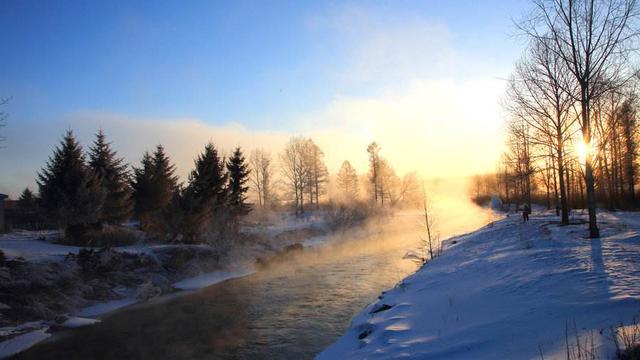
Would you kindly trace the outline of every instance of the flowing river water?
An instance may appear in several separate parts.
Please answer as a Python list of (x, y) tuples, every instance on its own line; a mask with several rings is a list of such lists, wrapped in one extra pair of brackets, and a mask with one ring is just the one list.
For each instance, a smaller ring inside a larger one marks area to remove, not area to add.
[[(404, 212), (385, 220), (378, 220), (364, 228), (353, 229), (333, 236), (322, 245), (246, 277), (223, 282), (195, 292), (125, 309), (107, 317), (100, 323), (93, 326), (65, 331), (18, 356), (27, 359), (311, 359), (345, 332), (352, 317), (368, 304), (374, 301), (381, 292), (390, 288), (417, 269), (417, 263), (403, 258), (407, 251), (419, 249), (424, 230), (421, 226), (422, 214)], [(465, 201), (449, 202), (437, 209), (437, 228), (441, 238), (472, 231), (492, 220), (492, 213)]]

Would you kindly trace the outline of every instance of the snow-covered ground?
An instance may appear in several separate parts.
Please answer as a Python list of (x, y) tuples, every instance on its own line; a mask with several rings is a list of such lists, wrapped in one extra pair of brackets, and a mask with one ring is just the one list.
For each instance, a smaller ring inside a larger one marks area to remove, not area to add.
[[(640, 213), (614, 213), (600, 212), (601, 239), (587, 239), (585, 224), (559, 227), (551, 214), (534, 214), (529, 223), (523, 224), (519, 215), (513, 215), (470, 234), (449, 239), (444, 253), (371, 304), (352, 320), (351, 329), (316, 358), (321, 359), (538, 359), (567, 358), (567, 342), (571, 349), (577, 349), (577, 338), (581, 341), (580, 347), (597, 350), (600, 359), (611, 358), (614, 349), (611, 332), (612, 327), (630, 323), (640, 312)], [(582, 220), (585, 216), (577, 216), (573, 220)], [(585, 341), (595, 344), (585, 346)]]
[(59, 231), (16, 231), (6, 234), (0, 234), (0, 250), (2, 250), (7, 258), (22, 258), (28, 261), (40, 261), (61, 260), (69, 253), (77, 253), (82, 248), (73, 246), (68, 246), (52, 243), (52, 240), (59, 236)]

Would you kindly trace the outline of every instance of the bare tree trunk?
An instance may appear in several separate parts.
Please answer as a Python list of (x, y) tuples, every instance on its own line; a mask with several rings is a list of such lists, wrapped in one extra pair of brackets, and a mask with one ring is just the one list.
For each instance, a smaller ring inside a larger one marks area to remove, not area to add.
[(560, 203), (558, 187), (557, 169), (556, 166), (556, 159), (553, 155), (553, 154), (552, 150), (550, 155), (552, 162), (553, 176), (553, 180), (554, 196), (555, 204), (556, 216), (560, 216)]
[(635, 145), (631, 125), (628, 118), (624, 123), (624, 133), (626, 145), (625, 160), (625, 165), (627, 178), (628, 192), (628, 200), (630, 208), (635, 208), (635, 172), (634, 159)]
[(594, 177), (592, 163), (591, 141), (590, 114), (589, 101), (585, 91), (586, 86), (582, 86), (582, 99), (581, 103), (582, 117), (582, 125), (583, 139), (584, 143), (587, 148), (586, 154), (585, 165), (586, 190), (587, 196), (587, 204), (589, 216), (589, 234), (590, 238), (599, 238), (600, 236), (597, 224), (596, 209), (596, 202), (594, 190)]
[(566, 179), (566, 190), (567, 198), (568, 210), (573, 207), (573, 195), (572, 191), (571, 172), (570, 164), (568, 161), (565, 165)]
[(564, 225), (569, 225), (569, 217), (568, 200), (566, 187), (564, 179), (565, 166), (564, 165), (563, 150), (560, 146), (557, 149), (558, 175), (560, 191), (561, 213), (562, 211), (561, 224)]

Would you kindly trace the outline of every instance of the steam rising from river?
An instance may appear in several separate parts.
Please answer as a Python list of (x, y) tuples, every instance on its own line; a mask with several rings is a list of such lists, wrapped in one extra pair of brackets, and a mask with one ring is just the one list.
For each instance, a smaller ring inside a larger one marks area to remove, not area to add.
[[(285, 257), (284, 264), (279, 264), (283, 271), (291, 271), (291, 267), (307, 266), (311, 263), (327, 261), (327, 257), (333, 260), (339, 257), (345, 258), (363, 256), (369, 256), (381, 252), (391, 252), (397, 255), (396, 261), (405, 263), (397, 266), (407, 269), (415, 269), (415, 265), (409, 260), (402, 260), (402, 255), (409, 251), (413, 251), (424, 255), (425, 248), (420, 239), (426, 238), (426, 230), (424, 224), (424, 209), (405, 209), (391, 212), (389, 216), (376, 217), (363, 224), (331, 236), (320, 246), (311, 251), (307, 250), (302, 255), (293, 258)], [(473, 231), (495, 220), (497, 215), (494, 211), (479, 206), (469, 200), (467, 189), (468, 180), (460, 178), (433, 180), (426, 182), (430, 215), (434, 218), (433, 231), (434, 237), (442, 241), (454, 236)]]

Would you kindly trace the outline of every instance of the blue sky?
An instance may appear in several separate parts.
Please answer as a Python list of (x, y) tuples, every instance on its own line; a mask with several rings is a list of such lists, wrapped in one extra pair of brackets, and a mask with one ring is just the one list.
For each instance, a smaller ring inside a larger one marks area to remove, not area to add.
[[(526, 1), (392, 1), (382, 2), (258, 1), (37, 1), (3, 1), (0, 17), (0, 96), (13, 98), (6, 108), (11, 119), (5, 130), (9, 138), (0, 154), (0, 164), (3, 168), (21, 166), (20, 172), (0, 174), (0, 191), (15, 192), (40, 165), (65, 128), (74, 127), (87, 142), (93, 125), (104, 127), (109, 134), (111, 124), (138, 123), (137, 143), (145, 144), (140, 149), (132, 148), (124, 155), (132, 161), (140, 157), (136, 152), (157, 142), (163, 137), (145, 138), (143, 125), (152, 127), (155, 122), (192, 122), (213, 127), (209, 136), (216, 139), (216, 127), (241, 127), (246, 133), (311, 134), (318, 132), (370, 132), (368, 124), (330, 115), (345, 101), (355, 103), (397, 100), (394, 94), (407, 94), (430, 81), (452, 82), (462, 87), (468, 81), (499, 81), (507, 76), (524, 46), (515, 37), (511, 19), (522, 16), (527, 5)], [(29, 138), (38, 140), (28, 149)], [(121, 142), (131, 140), (124, 137), (114, 139)]]

